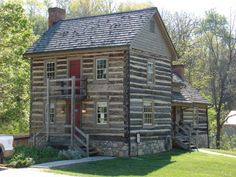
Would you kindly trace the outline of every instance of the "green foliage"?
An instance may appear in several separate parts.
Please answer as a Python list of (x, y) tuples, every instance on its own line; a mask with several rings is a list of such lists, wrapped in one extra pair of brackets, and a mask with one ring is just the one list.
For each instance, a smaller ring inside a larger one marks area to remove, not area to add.
[(223, 132), (221, 138), (221, 145), (220, 149), (229, 150), (231, 150), (236, 151), (236, 135), (229, 136), (225, 133), (227, 132)]
[(1, 82), (0, 89), (0, 133), (11, 133), (26, 132), (28, 131), (29, 103), (29, 79), (30, 65), (29, 61), (23, 58), (23, 54), (27, 48), (31, 45), (34, 40), (34, 36), (32, 34), (32, 26), (24, 12), (24, 9), (20, 5), (11, 3), (0, 3), (0, 84)]
[(15, 150), (14, 154), (7, 160), (8, 166), (19, 168), (17, 167), (24, 167), (29, 166), (35, 163), (40, 163), (57, 160), (63, 159), (65, 158), (61, 157), (58, 156), (59, 150), (49, 147), (42, 148), (32, 147), (20, 146), (22, 147), (16, 147)]
[(82, 157), (81, 152), (77, 150), (73, 150), (69, 149), (70, 150), (61, 150), (58, 155), (59, 158), (64, 159), (80, 159)]

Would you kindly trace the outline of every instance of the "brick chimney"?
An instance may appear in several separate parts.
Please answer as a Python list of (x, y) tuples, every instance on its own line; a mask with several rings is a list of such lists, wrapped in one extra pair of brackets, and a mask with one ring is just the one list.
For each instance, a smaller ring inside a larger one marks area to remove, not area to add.
[(172, 66), (173, 68), (173, 72), (183, 79), (184, 79), (184, 64), (177, 64)]
[(50, 28), (53, 24), (53, 23), (57, 22), (61, 20), (64, 20), (66, 15), (66, 13), (65, 9), (63, 9), (56, 7), (52, 7), (54, 8), (49, 8), (48, 11), (49, 15), (48, 20), (48, 27)]

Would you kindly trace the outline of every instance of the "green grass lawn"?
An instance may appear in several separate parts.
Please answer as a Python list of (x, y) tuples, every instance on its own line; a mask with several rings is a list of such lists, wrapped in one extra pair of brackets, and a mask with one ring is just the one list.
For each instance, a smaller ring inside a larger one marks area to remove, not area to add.
[(106, 160), (94, 162), (84, 163), (50, 170), (50, 172), (84, 177), (113, 176), (120, 176), (118, 177), (127, 176), (139, 176), (162, 177), (236, 177), (236, 159), (228, 157), (213, 155), (197, 152), (188, 152), (177, 150), (173, 150), (175, 151), (161, 153), (159, 154), (143, 156), (136, 158), (118, 158), (111, 160)]
[(217, 149), (203, 148), (205, 150), (209, 150), (209, 151), (222, 153), (231, 155), (235, 155), (236, 157), (236, 151), (232, 151)]

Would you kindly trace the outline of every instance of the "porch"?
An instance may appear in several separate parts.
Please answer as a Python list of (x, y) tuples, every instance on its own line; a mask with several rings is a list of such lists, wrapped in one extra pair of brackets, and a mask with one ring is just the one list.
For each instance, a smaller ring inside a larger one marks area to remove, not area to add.
[[(81, 106), (81, 101), (87, 98), (87, 78), (77, 78), (73, 76), (69, 78), (55, 79), (46, 79), (46, 99), (44, 121), (42, 129), (33, 135), (33, 144), (37, 146), (45, 146), (49, 145), (56, 146), (64, 146), (75, 149), (80, 150), (84, 155), (89, 156), (89, 149), (90, 151), (89, 142), (89, 135), (83, 132), (80, 128)], [(64, 121), (58, 121), (57, 118), (60, 117), (55, 109), (55, 105), (59, 103), (59, 102), (63, 102), (63, 106), (64, 106), (62, 110), (66, 116), (63, 116)]]
[(205, 139), (204, 137), (206, 133), (208, 128), (207, 125), (207, 109), (196, 104), (190, 103), (186, 104), (186, 103), (179, 104), (181, 103), (173, 103), (172, 106), (172, 133), (173, 147), (180, 147), (187, 150), (194, 150), (200, 148), (198, 147), (207, 146), (208, 144), (208, 139)]

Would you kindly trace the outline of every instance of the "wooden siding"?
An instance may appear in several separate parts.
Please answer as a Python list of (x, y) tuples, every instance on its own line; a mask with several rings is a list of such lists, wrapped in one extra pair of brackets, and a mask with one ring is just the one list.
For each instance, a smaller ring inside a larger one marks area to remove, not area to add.
[[(157, 54), (146, 52), (132, 48), (130, 52), (130, 123), (131, 139), (135, 139), (137, 133), (141, 133), (141, 139), (144, 140), (156, 138), (160, 136), (170, 136), (171, 128), (171, 71), (171, 61), (166, 57), (160, 56)], [(153, 102), (153, 106), (154, 116), (153, 125), (148, 127), (143, 125), (143, 102), (147, 100)], [(148, 61), (154, 62), (154, 71), (155, 75), (153, 84), (147, 84), (147, 65)]]
[(204, 106), (202, 107), (195, 106), (196, 112), (195, 116), (194, 113), (194, 112), (192, 107), (188, 108), (184, 108), (183, 111), (183, 121), (186, 122), (193, 123), (195, 120), (196, 125), (194, 126), (202, 132), (200, 133), (207, 134), (207, 117), (206, 106), (204, 109)]
[[(130, 138), (133, 143), (136, 139), (136, 134), (140, 133), (141, 137), (141, 141), (157, 139), (161, 137), (166, 138), (170, 138), (171, 134), (171, 96), (172, 86), (171, 63), (171, 54), (162, 33), (160, 28), (158, 26), (156, 19), (152, 18), (155, 23), (155, 28), (154, 33), (149, 31), (150, 22), (146, 24), (142, 31), (136, 36), (132, 43), (130, 47), (130, 115), (130, 132), (131, 136)], [(143, 102), (147, 100), (153, 102), (153, 108), (154, 116), (153, 125), (149, 126), (143, 125)], [(154, 84), (147, 84), (147, 65), (148, 61), (154, 63)]]
[[(158, 25), (156, 18), (152, 17), (152, 18), (144, 27), (138, 35), (137, 33), (137, 35), (132, 42), (131, 45), (134, 48), (139, 49), (155, 54), (161, 55), (161, 56), (170, 58), (171, 56), (170, 50), (170, 46), (168, 46), (163, 34), (163, 29), (160, 29), (160, 27)], [(155, 28), (154, 33), (150, 31), (150, 23), (152, 19), (154, 21)]]
[[(123, 122), (127, 122), (127, 114), (124, 113), (124, 84), (123, 80), (127, 77), (124, 74), (124, 61), (127, 60), (127, 51), (122, 48), (107, 48), (107, 50), (87, 50), (62, 54), (60, 53), (53, 55), (48, 54), (35, 56), (32, 59), (32, 89), (31, 94), (32, 100), (30, 124), (31, 128), (31, 133), (36, 133), (43, 127), (44, 115), (44, 107), (46, 100), (46, 83), (44, 78), (45, 68), (45, 61), (56, 61), (56, 78), (68, 78), (68, 66), (69, 60), (80, 59), (81, 63), (81, 73), (82, 77), (86, 77), (88, 82), (87, 87), (88, 95), (87, 99), (83, 100), (81, 104), (84, 110), (86, 108), (86, 113), (81, 114), (81, 128), (86, 132), (95, 136), (107, 137), (105, 135), (124, 137), (125, 128), (127, 128)], [(55, 122), (57, 124), (65, 124), (68, 120), (68, 106), (65, 100), (55, 100), (56, 115)], [(108, 119), (109, 123), (106, 125), (98, 125), (96, 122), (96, 103), (101, 101), (108, 102)], [(95, 59), (103, 58), (107, 59), (108, 63), (107, 80), (96, 80), (96, 76)], [(51, 133), (62, 131), (52, 127), (54, 126), (51, 123)]]
[[(66, 78), (67, 76), (67, 69), (66, 71), (67, 64), (67, 60), (64, 58), (57, 58), (53, 57), (51, 58), (38, 58), (32, 59), (32, 63), (31, 65), (32, 69), (31, 76), (31, 88), (31, 116), (30, 121), (31, 133), (35, 133), (41, 129), (43, 125), (45, 120), (44, 115), (46, 99), (46, 89), (45, 74), (45, 63), (47, 60), (50, 61), (55, 61), (56, 63), (56, 78)], [(57, 118), (56, 118), (55, 122), (60, 124), (61, 123), (65, 123), (65, 117), (66, 117), (65, 113), (62, 113), (62, 108), (65, 104), (65, 102), (61, 101), (55, 103), (55, 114)]]

